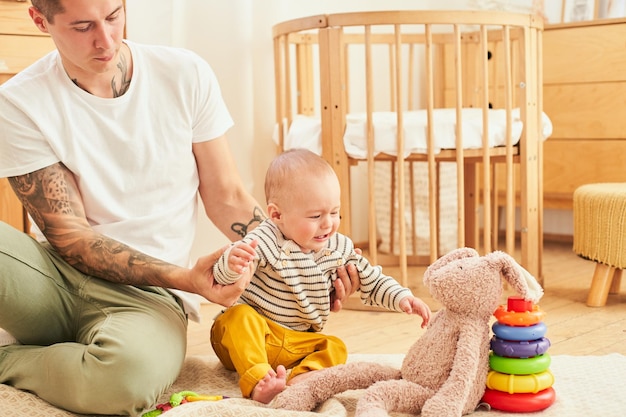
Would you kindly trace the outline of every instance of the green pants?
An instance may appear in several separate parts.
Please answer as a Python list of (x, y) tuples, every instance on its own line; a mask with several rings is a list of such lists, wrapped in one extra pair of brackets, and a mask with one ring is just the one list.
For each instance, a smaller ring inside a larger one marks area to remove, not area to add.
[(4, 328), (19, 340), (22, 344), (0, 347), (0, 382), (21, 389), (30, 391), (54, 405), (78, 413), (90, 414), (139, 415), (145, 409), (153, 407), (159, 397), (175, 380), (182, 366), (186, 351), (187, 319), (176, 298), (163, 289), (154, 287), (137, 287), (115, 284), (83, 274), (62, 260), (54, 251), (0, 221), (0, 328)]
[(239, 304), (228, 309), (215, 319), (211, 332), (211, 340), (214, 351), (226, 369), (237, 371), (240, 377), (239, 384), (243, 397), (250, 397), (255, 386), (270, 370), (282, 365), (291, 370), (289, 378), (311, 371), (318, 370), (345, 363), (347, 359), (347, 349), (344, 343), (336, 337), (319, 333), (298, 331), (288, 329), (262, 316), (251, 307), (244, 304)]

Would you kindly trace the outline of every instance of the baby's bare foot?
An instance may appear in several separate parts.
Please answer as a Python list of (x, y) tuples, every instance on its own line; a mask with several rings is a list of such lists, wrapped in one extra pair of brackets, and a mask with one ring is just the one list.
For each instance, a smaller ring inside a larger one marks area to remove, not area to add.
[(295, 376), (291, 378), (287, 384), (288, 386), (293, 385), (303, 381), (309, 378), (312, 374), (316, 372), (317, 371), (311, 371), (303, 373), (302, 373)]
[(251, 399), (266, 404), (270, 403), (274, 397), (285, 389), (286, 385), (286, 368), (280, 364), (275, 371), (272, 369), (266, 374), (264, 378), (257, 383), (252, 392)]

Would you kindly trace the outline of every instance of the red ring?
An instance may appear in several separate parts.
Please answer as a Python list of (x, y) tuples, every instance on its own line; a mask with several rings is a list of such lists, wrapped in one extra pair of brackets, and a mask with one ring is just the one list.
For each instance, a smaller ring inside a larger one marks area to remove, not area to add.
[(554, 403), (556, 396), (554, 388), (550, 387), (536, 393), (518, 393), (510, 394), (506, 392), (494, 390), (487, 388), (483, 396), (482, 401), (488, 403), (494, 409), (509, 412), (534, 412), (544, 410)]

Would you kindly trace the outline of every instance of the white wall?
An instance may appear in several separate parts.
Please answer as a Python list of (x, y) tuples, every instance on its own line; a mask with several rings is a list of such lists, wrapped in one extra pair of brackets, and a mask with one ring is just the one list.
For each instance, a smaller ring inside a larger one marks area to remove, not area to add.
[[(262, 189), (265, 170), (275, 152), (275, 146), (271, 139), (274, 123), (274, 106), (272, 25), (285, 20), (318, 14), (366, 10), (429, 8), (436, 0), (413, 1), (399, 0), (323, 0), (317, 1), (295, 0), (162, 0), (157, 2), (152, 0), (127, 0), (127, 37), (135, 41), (184, 47), (196, 51), (211, 64), (220, 82), (225, 100), (235, 121), (235, 125), (228, 135), (239, 171), (251, 193), (264, 205), (264, 198)], [(201, 212), (193, 257), (200, 256), (224, 244), (226, 240)], [(463, 0), (451, 0), (445, 3), (447, 8), (453, 8), (455, 4), (463, 4)]]
[[(170, 45), (188, 48), (198, 53), (211, 64), (220, 82), (225, 100), (235, 121), (235, 125), (229, 133), (231, 147), (240, 173), (249, 191), (264, 205), (263, 180), (266, 167), (275, 153), (275, 147), (271, 139), (274, 121), (273, 51), (271, 33), (272, 25), (285, 20), (318, 14), (368, 10), (445, 9), (463, 9), (474, 7), (483, 0), (357, 0), (255, 0), (127, 0), (127, 38), (140, 42)], [(193, 258), (205, 254), (224, 244), (226, 240), (201, 212)], [(552, 224), (546, 220), (546, 230)]]

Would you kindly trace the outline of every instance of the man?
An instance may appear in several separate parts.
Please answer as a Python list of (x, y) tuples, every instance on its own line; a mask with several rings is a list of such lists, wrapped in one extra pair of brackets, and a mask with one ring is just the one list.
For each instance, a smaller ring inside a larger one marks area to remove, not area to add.
[[(0, 382), (31, 391), (57, 406), (79, 413), (136, 415), (149, 408), (177, 377), (185, 356), (187, 316), (198, 319), (198, 304), (189, 292), (225, 306), (233, 305), (249, 281), (249, 277), (230, 286), (215, 284), (211, 269), (221, 251), (199, 259), (193, 267), (188, 268), (199, 194), (208, 218), (231, 240), (239, 239), (262, 219), (257, 203), (244, 189), (231, 156), (225, 134), (232, 124), (216, 79), (208, 64), (191, 52), (173, 48), (140, 45), (122, 40), (125, 18), (122, 0), (33, 0), (29, 15), (40, 30), (51, 35), (57, 49), (0, 87), (0, 177), (9, 177), (9, 182), (33, 219), (36, 241), (0, 222), (0, 325), (21, 343), (0, 347)], [(343, 271), (338, 281), (335, 310), (340, 309), (342, 299), (352, 291), (351, 278)]]

